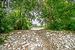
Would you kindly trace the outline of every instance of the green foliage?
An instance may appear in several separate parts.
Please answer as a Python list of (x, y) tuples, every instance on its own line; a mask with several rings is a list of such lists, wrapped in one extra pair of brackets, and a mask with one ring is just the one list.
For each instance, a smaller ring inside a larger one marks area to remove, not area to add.
[(70, 21), (70, 24), (68, 24), (67, 29), (69, 30), (73, 30), (74, 32), (75, 28), (75, 20)]
[[(4, 2), (2, 1), (0, 1), (0, 33), (3, 32), (8, 32), (12, 30), (16, 30), (14, 29), (19, 30), (24, 30), (32, 28), (31, 27), (31, 22), (29, 18), (28, 19), (28, 14), (26, 17), (25, 13), (26, 15), (25, 11), (31, 11), (29, 10), (30, 8), (31, 6), (32, 5), (28, 5), (29, 0), (28, 2), (27, 0), (27, 3), (23, 1), (19, 0), (21, 1), (15, 0), (17, 1), (12, 1), (12, 4), (10, 4), (11, 6), (9, 7), (12, 7), (11, 10), (12, 8), (11, 12), (7, 12), (9, 13), (5, 12), (4, 8), (5, 10), (6, 8), (4, 6)], [(30, 7), (29, 8), (29, 9), (27, 8), (26, 7)], [(25, 8), (24, 6), (25, 6), (26, 6)], [(5, 0), (5, 2), (6, 2), (6, 1)], [(15, 3), (14, 4), (14, 2), (15, 2)], [(24, 3), (21, 3), (22, 2)]]
[(31, 27), (31, 23), (28, 18), (24, 16), (19, 16), (17, 13), (15, 17), (14, 13), (12, 13), (3, 18), (1, 23), (0, 32), (8, 32), (12, 30), (16, 30), (14, 29), (19, 30), (30, 29)]
[[(31, 21), (29, 21), (35, 17), (32, 16), (36, 16), (35, 14), (33, 15), (30, 13), (33, 12), (38, 12), (36, 13), (40, 15), (37, 15), (42, 17), (39, 18), (44, 18), (46, 23), (46, 27), (49, 29), (56, 30), (75, 30), (75, 18), (74, 20), (75, 16), (75, 3), (67, 0), (43, 0), (45, 1), (41, 0), (40, 1), (34, 0), (11, 0), (11, 1), (8, 6), (7, 5), (6, 3), (6, 5), (7, 7), (3, 7), (3, 3), (4, 5), (3, 1), (0, 1), (0, 32), (8, 32), (12, 30), (23, 30), (30, 29), (32, 24), (31, 25)], [(9, 8), (12, 10), (10, 12), (6, 13), (4, 9), (6, 9)]]
[(5, 18), (5, 14), (3, 6), (2, 7), (3, 2), (1, 0), (0, 2), (0, 32), (8, 32), (10, 30), (9, 25), (6, 20)]
[[(75, 3), (74, 2), (70, 2), (66, 0), (47, 0), (46, 5), (48, 5), (49, 8), (46, 8), (48, 10), (50, 9), (50, 11), (48, 11), (46, 13), (48, 15), (46, 16), (43, 14), (45, 17), (47, 17), (48, 23), (47, 23), (47, 26), (46, 26), (48, 29), (52, 29), (52, 30), (75, 30), (75, 19), (74, 18), (75, 18), (75, 6), (74, 7)], [(50, 12), (50, 13), (49, 12)], [(48, 14), (49, 13), (49, 14)]]
[(1, 0), (0, 3), (0, 33), (5, 32), (10, 32), (8, 31), (12, 30), (12, 28), (10, 22), (8, 22), (6, 12), (3, 10), (5, 9), (3, 5), (4, 4), (3, 0)]
[(21, 30), (26, 30), (31, 28), (31, 24), (29, 20), (25, 17), (21, 18), (19, 18), (15, 20), (14, 27), (14, 29)]
[(8, 14), (7, 18), (8, 22), (10, 22), (12, 28), (17, 30), (21, 30), (30, 29), (31, 28), (31, 24), (30, 20), (25, 16), (19, 14), (22, 12), (17, 12), (20, 10), (14, 12), (13, 10), (12, 13)]

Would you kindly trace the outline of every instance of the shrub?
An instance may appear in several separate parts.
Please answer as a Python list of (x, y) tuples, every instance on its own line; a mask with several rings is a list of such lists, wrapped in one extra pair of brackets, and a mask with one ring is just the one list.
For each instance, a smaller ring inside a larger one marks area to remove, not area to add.
[[(2, 16), (1, 14), (0, 20), (1, 18), (0, 27), (0, 32), (8, 32), (12, 30), (24, 30), (32, 28), (31, 27), (31, 23), (27, 17), (25, 16), (20, 15), (22, 16), (20, 16), (19, 12), (15, 13), (17, 12), (12, 12), (10, 13)], [(3, 14), (4, 14), (4, 13), (3, 12)]]
[(20, 16), (20, 12), (12, 12), (8, 15), (7, 19), (11, 24), (15, 30), (24, 30), (32, 28), (31, 27), (31, 23), (29, 19), (30, 18), (25, 17), (27, 16), (21, 15)]

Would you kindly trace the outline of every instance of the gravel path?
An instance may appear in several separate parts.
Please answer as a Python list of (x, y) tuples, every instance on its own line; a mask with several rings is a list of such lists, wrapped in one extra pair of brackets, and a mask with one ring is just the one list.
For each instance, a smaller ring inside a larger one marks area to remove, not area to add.
[(72, 32), (59, 31), (55, 31), (41, 30), (19, 30), (21, 31), (17, 31), (11, 32), (9, 38), (8, 36), (8, 40), (5, 41), (6, 43), (0, 46), (0, 50), (75, 50), (75, 34), (70, 33)]
[(32, 27), (31, 30), (39, 30), (44, 29), (44, 27)]

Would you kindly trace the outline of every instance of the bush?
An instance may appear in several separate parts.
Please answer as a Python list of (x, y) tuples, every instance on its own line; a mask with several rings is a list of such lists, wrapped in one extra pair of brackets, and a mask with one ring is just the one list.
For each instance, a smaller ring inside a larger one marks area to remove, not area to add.
[[(75, 18), (75, 5), (74, 7), (75, 3), (74, 2), (70, 2), (65, 0), (56, 0), (58, 1), (54, 0), (48, 0), (46, 4), (47, 4), (49, 8), (44, 8), (49, 10), (50, 7), (50, 14), (48, 10), (46, 14), (49, 13), (47, 16), (44, 16), (48, 18), (46, 19), (49, 20), (47, 24), (47, 28), (49, 29), (56, 30), (75, 30), (75, 19), (72, 18)], [(44, 15), (44, 14), (43, 13), (43, 15)]]
[(66, 26), (61, 22), (54, 21), (50, 23), (48, 23), (46, 28), (48, 29), (55, 30), (61, 30)]
[(74, 31), (75, 29), (75, 20), (74, 20), (70, 21), (70, 22), (67, 27), (68, 30), (70, 30)]
[(13, 29), (18, 30), (24, 30), (32, 28), (31, 27), (31, 23), (29, 19), (25, 16), (24, 15), (20, 15), (20, 12), (13, 12), (7, 15), (9, 16), (7, 18), (8, 22), (10, 22), (13, 28)]
[(11, 24), (12, 23), (8, 22), (7, 18), (3, 17), (5, 18), (1, 19), (0, 30), (1, 34), (3, 32), (8, 32), (12, 30), (13, 29)]
[[(24, 30), (32, 28), (31, 27), (31, 23), (27, 17), (25, 16), (20, 15), (22, 16), (20, 16), (19, 12), (11, 12), (11, 13), (4, 15), (0, 17), (1, 19), (0, 28), (0, 32), (8, 32), (12, 30)], [(2, 17), (4, 18), (1, 18)]]
[(29, 20), (28, 22), (28, 20), (25, 16), (24, 18), (20, 18), (15, 20), (14, 27), (14, 29), (19, 30), (27, 30), (31, 28), (31, 24)]
[(69, 22), (65, 22), (67, 21), (63, 22), (59, 21), (60, 22), (54, 21), (50, 23), (48, 23), (46, 28), (48, 29), (55, 30), (69, 30), (74, 31), (75, 29), (75, 20), (69, 20)]
[(4, 8), (0, 8), (0, 33), (5, 32), (7, 32), (11, 30), (10, 25), (10, 23), (8, 21), (7, 23), (6, 14), (3, 9)]

